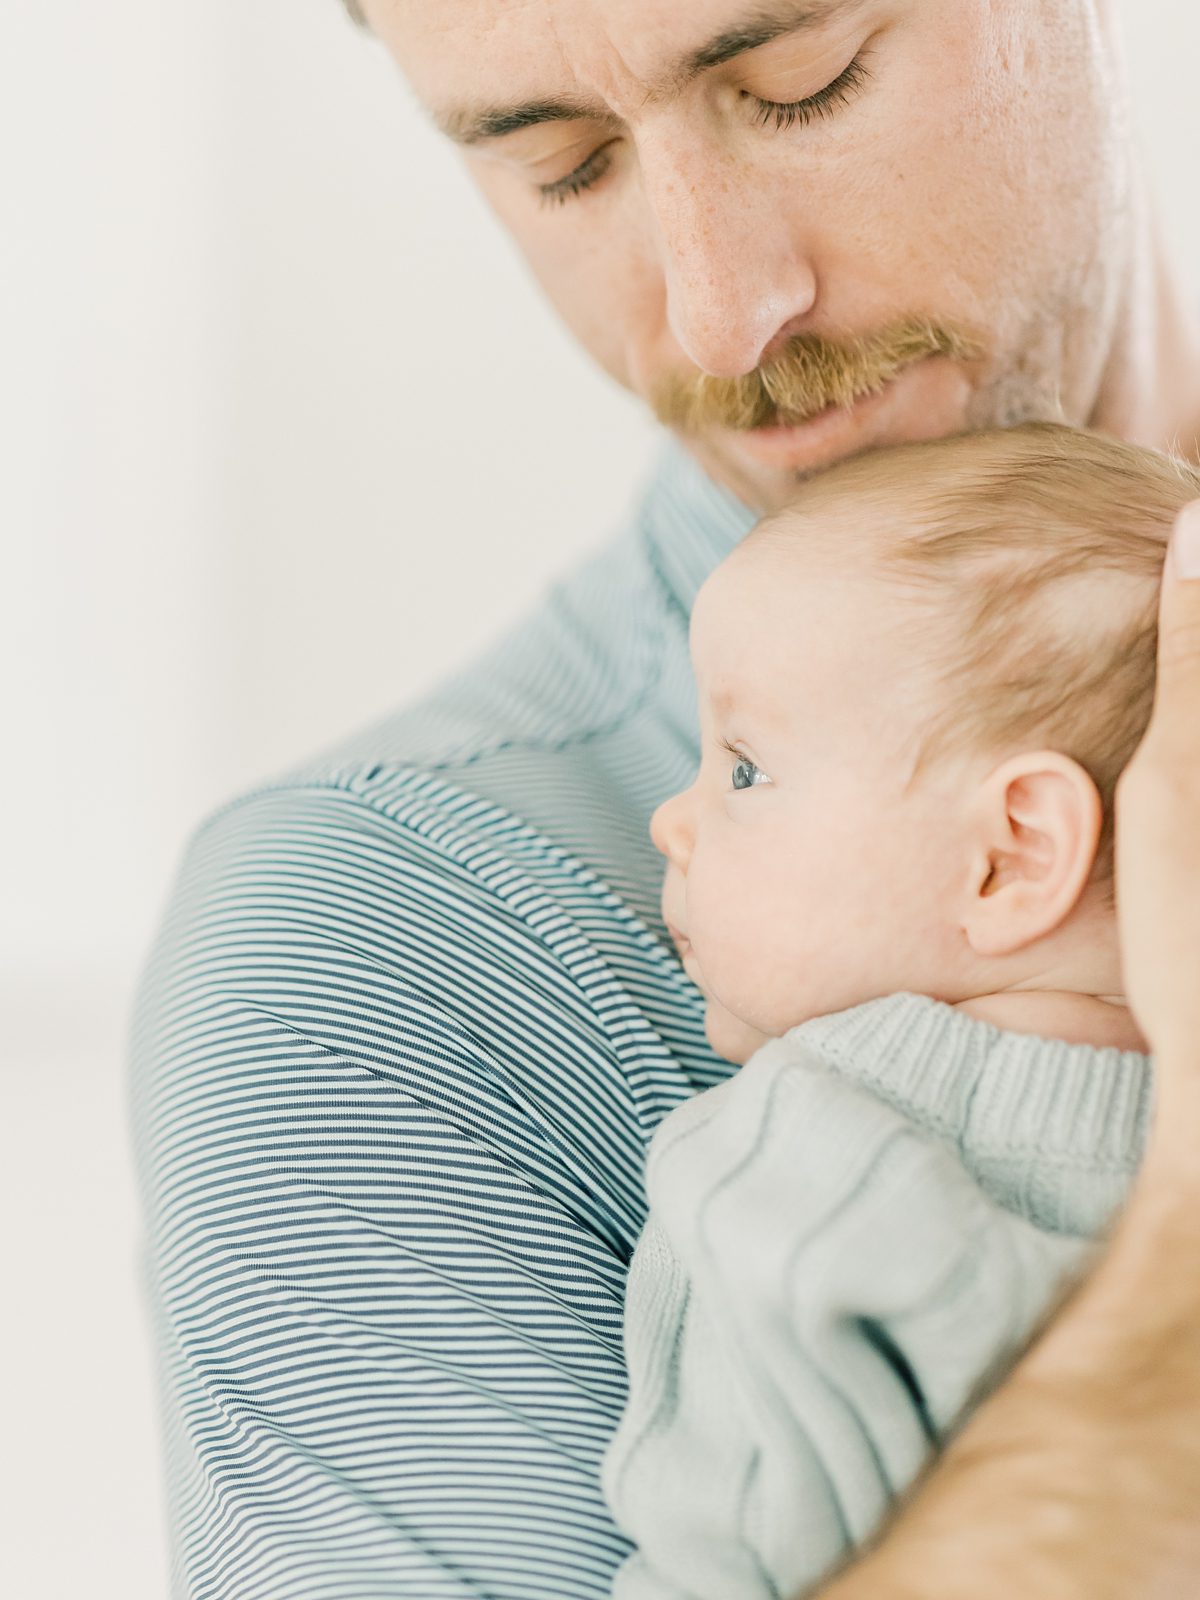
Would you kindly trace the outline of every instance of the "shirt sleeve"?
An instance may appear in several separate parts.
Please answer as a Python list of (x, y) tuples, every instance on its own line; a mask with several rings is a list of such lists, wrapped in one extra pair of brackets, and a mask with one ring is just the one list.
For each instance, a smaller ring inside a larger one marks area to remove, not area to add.
[(160, 1359), (173, 1592), (181, 1600), (368, 1600), (381, 1596), (490, 1600), (605, 1596), (628, 1545), (601, 1499), (598, 1465), (625, 1398), (621, 1313), (626, 1268), (640, 1219), (627, 1214), (627, 1196), (640, 1190), (644, 1142), (624, 1084), (586, 1003), (519, 917), (437, 849), (346, 792), (278, 791), (255, 796), (220, 814), (194, 840), (143, 979), (133, 1029), (132, 1111), (146, 1226), (145, 1280)]
[(1065, 1281), (1085, 1261), (1086, 1242), (1041, 1231), (985, 1194), (951, 1148), (855, 1083), (836, 1075), (811, 1050), (783, 1039), (761, 1050), (734, 1079), (672, 1112), (656, 1133), (646, 1172), (651, 1214), (629, 1274), (625, 1333), (630, 1382), (628, 1407), (604, 1465), (604, 1484), (619, 1523), (639, 1546), (614, 1583), (615, 1600), (771, 1600), (808, 1593), (878, 1530), (891, 1507), (982, 1394), (999, 1382)]

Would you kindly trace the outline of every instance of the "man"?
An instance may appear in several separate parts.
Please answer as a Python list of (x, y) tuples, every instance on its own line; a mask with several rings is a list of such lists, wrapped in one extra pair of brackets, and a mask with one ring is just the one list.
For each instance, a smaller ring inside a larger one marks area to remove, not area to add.
[[(627, 1548), (599, 1496), (599, 1461), (622, 1406), (621, 1309), (625, 1268), (644, 1215), (640, 1168), (649, 1136), (668, 1109), (731, 1071), (706, 1045), (700, 997), (679, 969), (656, 905), (660, 866), (646, 831), (652, 809), (691, 776), (698, 749), (685, 640), (690, 602), (707, 572), (799, 476), (856, 450), (1053, 410), (1142, 442), (1200, 450), (1200, 349), (1158, 248), (1126, 136), (1108, 5), (1089, 0), (362, 0), (363, 17), (465, 157), (558, 310), (596, 359), (679, 432), (628, 535), (563, 582), (520, 631), (419, 706), (224, 809), (194, 839), (141, 992), (136, 1033), (135, 1107), (164, 1385), (176, 1592), (200, 1597), (603, 1596)], [(1184, 1542), (1198, 1462), (1177, 1435), (1200, 1384), (1140, 1305), (1162, 1275), (1148, 1222), (1124, 1238), (868, 1558), (832, 1586), (828, 1596), (1148, 1595), (1200, 1552)]]

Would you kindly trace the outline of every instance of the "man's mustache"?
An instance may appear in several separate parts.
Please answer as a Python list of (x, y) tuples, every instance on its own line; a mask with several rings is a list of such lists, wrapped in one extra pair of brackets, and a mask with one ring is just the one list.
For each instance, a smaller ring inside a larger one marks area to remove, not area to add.
[(865, 395), (879, 391), (904, 368), (932, 354), (968, 361), (983, 354), (978, 341), (964, 331), (923, 318), (908, 317), (870, 334), (837, 341), (812, 334), (797, 335), (772, 362), (738, 378), (720, 378), (701, 373), (668, 375), (651, 392), (650, 402), (660, 422), (689, 434), (714, 426), (741, 431), (772, 424), (788, 425), (806, 421), (831, 406), (846, 407)]

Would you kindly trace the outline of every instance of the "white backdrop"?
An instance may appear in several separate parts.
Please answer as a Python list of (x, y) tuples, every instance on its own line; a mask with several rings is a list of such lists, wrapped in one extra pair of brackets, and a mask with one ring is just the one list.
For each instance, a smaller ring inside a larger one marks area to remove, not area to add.
[[(17, 1288), (0, 1336), (11, 1395), (0, 1501), (13, 1515), (0, 1546), (0, 1591), (33, 1599), (146, 1600), (166, 1592), (149, 1349), (134, 1285), (135, 1211), (125, 1142), (122, 1038), (130, 988), (186, 832), (220, 798), (416, 693), (504, 623), (618, 519), (654, 446), (650, 428), (557, 329), (448, 150), (422, 122), (386, 58), (344, 22), (337, 0), (3, 0), (0, 28), (0, 511), (6, 561), (0, 592), (0, 678), (6, 758), (0, 813), (5, 852), (0, 924), (0, 1057), (10, 1152), (3, 1171)], [(1190, 0), (1124, 0), (1142, 128), (1172, 238), (1200, 298), (1200, 211), (1194, 199), (1200, 11)], [(472, 363), (472, 410), (461, 410), (453, 377), (463, 355)]]

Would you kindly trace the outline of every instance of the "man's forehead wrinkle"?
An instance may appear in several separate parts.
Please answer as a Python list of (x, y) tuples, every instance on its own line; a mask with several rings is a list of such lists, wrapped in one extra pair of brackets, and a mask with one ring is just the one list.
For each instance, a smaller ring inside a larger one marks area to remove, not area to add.
[(704, 72), (785, 35), (817, 28), (836, 16), (860, 9), (866, 0), (760, 0), (734, 16), (733, 20), (706, 41), (654, 70), (645, 80), (645, 104), (657, 104), (674, 97)]
[[(562, 0), (526, 0), (524, 11), (537, 11), (531, 22), (544, 46), (548, 42), (555, 56), (555, 83), (571, 87), (535, 96), (524, 102), (486, 104), (481, 99), (447, 112), (433, 112), (433, 118), (441, 130), (457, 142), (470, 145), (543, 123), (579, 120), (615, 121), (615, 112), (598, 86), (580, 84), (580, 66), (563, 37), (563, 26), (571, 26), (571, 7), (562, 5)], [(611, 45), (605, 29), (605, 43)]]
[(785, 34), (815, 28), (830, 20), (835, 13), (857, 10), (864, 0), (792, 0), (783, 4), (766, 4), (689, 55), (674, 70), (674, 75), (661, 84), (659, 91), (665, 93), (700, 74), (741, 54), (760, 47)]
[(480, 99), (462, 108), (433, 113), (434, 122), (454, 141), (466, 144), (477, 143), (544, 122), (572, 120), (616, 121), (622, 107), (643, 109), (672, 100), (701, 74), (784, 35), (819, 27), (836, 15), (857, 11), (866, 0), (761, 0), (703, 43), (669, 60), (667, 48), (648, 39), (647, 17), (640, 17), (637, 38), (640, 55), (653, 47), (660, 60), (639, 65), (630, 58), (619, 37), (620, 30), (603, 16), (599, 24), (604, 48), (586, 65), (580, 61), (578, 40), (573, 51), (568, 33), (580, 14), (551, 0), (530, 0), (520, 9), (537, 14), (530, 22), (555, 51), (560, 84), (572, 87), (534, 95), (527, 101), (487, 104)]

